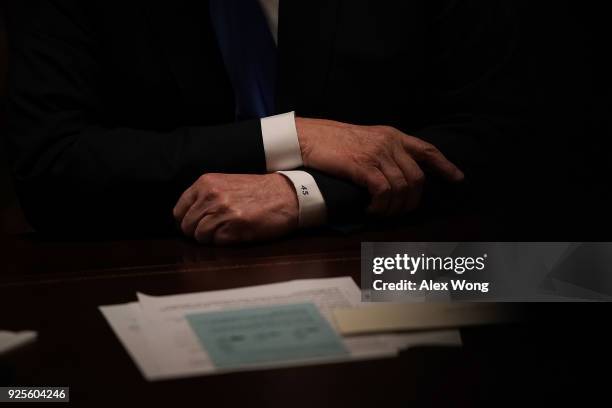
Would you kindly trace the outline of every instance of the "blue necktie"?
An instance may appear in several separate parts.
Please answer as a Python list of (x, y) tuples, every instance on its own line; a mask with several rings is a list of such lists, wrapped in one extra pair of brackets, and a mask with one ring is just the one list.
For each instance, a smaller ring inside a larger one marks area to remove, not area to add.
[(277, 48), (258, 0), (210, 0), (210, 11), (212, 23), (228, 74), (234, 89), (236, 104), (236, 115), (238, 119), (261, 118), (275, 114), (275, 91), (277, 56)]

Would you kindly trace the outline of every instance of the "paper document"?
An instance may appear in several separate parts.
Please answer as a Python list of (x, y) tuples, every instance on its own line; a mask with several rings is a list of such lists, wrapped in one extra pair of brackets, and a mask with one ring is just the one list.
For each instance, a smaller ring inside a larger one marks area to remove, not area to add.
[[(357, 336), (348, 338), (339, 337), (333, 309), (354, 307), (361, 304), (359, 288), (350, 277), (325, 279), (303, 280), (226, 290), (157, 297), (137, 293), (138, 302), (121, 305), (99, 307), (126, 349), (146, 378), (152, 380), (209, 374), (240, 370), (248, 370), (358, 359), (395, 356), (403, 347), (415, 345), (459, 345), (460, 337), (456, 330), (414, 334)], [(276, 350), (284, 358), (276, 358), (266, 347)], [(255, 319), (253, 326), (245, 324), (247, 316)], [(262, 330), (263, 325), (274, 325), (276, 330)], [(301, 321), (289, 321), (288, 316), (299, 317)]]
[(429, 330), (491, 324), (513, 320), (511, 311), (494, 304), (474, 303), (403, 303), (401, 304), (370, 304), (366, 306), (357, 308), (339, 308), (334, 310), (334, 314), (340, 333), (346, 335), (423, 330)]
[(216, 367), (238, 367), (251, 364), (304, 359), (345, 356), (348, 352), (340, 337), (312, 303), (261, 307), (228, 311), (191, 314), (186, 316), (188, 322), (211, 357)]
[(4, 331), (0, 331), (0, 354), (7, 353), (18, 348), (35, 341), (37, 337), (37, 333), (33, 331), (24, 331), (16, 332)]

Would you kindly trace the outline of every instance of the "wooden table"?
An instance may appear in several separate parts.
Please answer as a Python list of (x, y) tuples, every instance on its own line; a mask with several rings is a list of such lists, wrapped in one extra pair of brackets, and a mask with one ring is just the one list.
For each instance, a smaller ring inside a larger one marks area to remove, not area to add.
[(402, 406), (414, 402), (436, 405), (461, 406), (486, 401), (501, 390), (499, 381), (518, 360), (503, 345), (515, 341), (517, 331), (504, 326), (464, 330), (464, 348), (424, 347), (403, 352), (400, 358), (232, 374), (149, 383), (145, 381), (98, 310), (97, 306), (134, 301), (136, 291), (157, 295), (224, 289), (304, 278), (318, 278), (350, 275), (359, 283), (360, 241), (472, 240), (482, 236), (482, 219), (462, 216), (396, 223), (346, 234), (319, 231), (292, 237), (282, 241), (252, 246), (225, 248), (205, 247), (177, 237), (110, 241), (50, 240), (31, 234), (4, 236), (0, 241), (3, 251), (0, 278), (0, 329), (39, 331), (39, 337), (36, 343), (12, 355), (2, 363), (7, 383), (37, 386), (70, 386), (72, 402), (86, 406), (104, 406), (124, 402), (121, 406), (170, 406), (174, 404), (200, 406), (273, 406), (292, 407), (377, 405), (384, 401), (400, 402)]

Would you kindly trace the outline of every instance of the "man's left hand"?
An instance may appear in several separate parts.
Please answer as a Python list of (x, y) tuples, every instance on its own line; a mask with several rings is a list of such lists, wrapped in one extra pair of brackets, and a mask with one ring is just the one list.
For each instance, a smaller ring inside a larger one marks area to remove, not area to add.
[(182, 194), (173, 211), (174, 216), (186, 236), (195, 238), (198, 242), (205, 243), (227, 244), (274, 239), (283, 236), (298, 227), (298, 202), (294, 187), (282, 174), (251, 175), (239, 174), (224, 174), (210, 173), (202, 176)]

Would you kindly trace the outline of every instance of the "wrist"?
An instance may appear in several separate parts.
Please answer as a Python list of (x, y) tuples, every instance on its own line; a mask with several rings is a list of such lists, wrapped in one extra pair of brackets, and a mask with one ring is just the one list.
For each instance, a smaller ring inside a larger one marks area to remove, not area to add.
[(277, 191), (281, 201), (279, 212), (285, 215), (291, 227), (297, 227), (299, 220), (299, 203), (296, 191), (294, 185), (284, 176), (280, 173), (273, 173), (266, 176), (273, 178), (275, 187), (273, 191)]
[(297, 197), (298, 207), (298, 223), (300, 228), (305, 228), (316, 227), (324, 224), (326, 217), (326, 206), (324, 198), (313, 176), (305, 171), (296, 170), (292, 171), (279, 171), (278, 173), (283, 175), (293, 186), (293, 190)]

